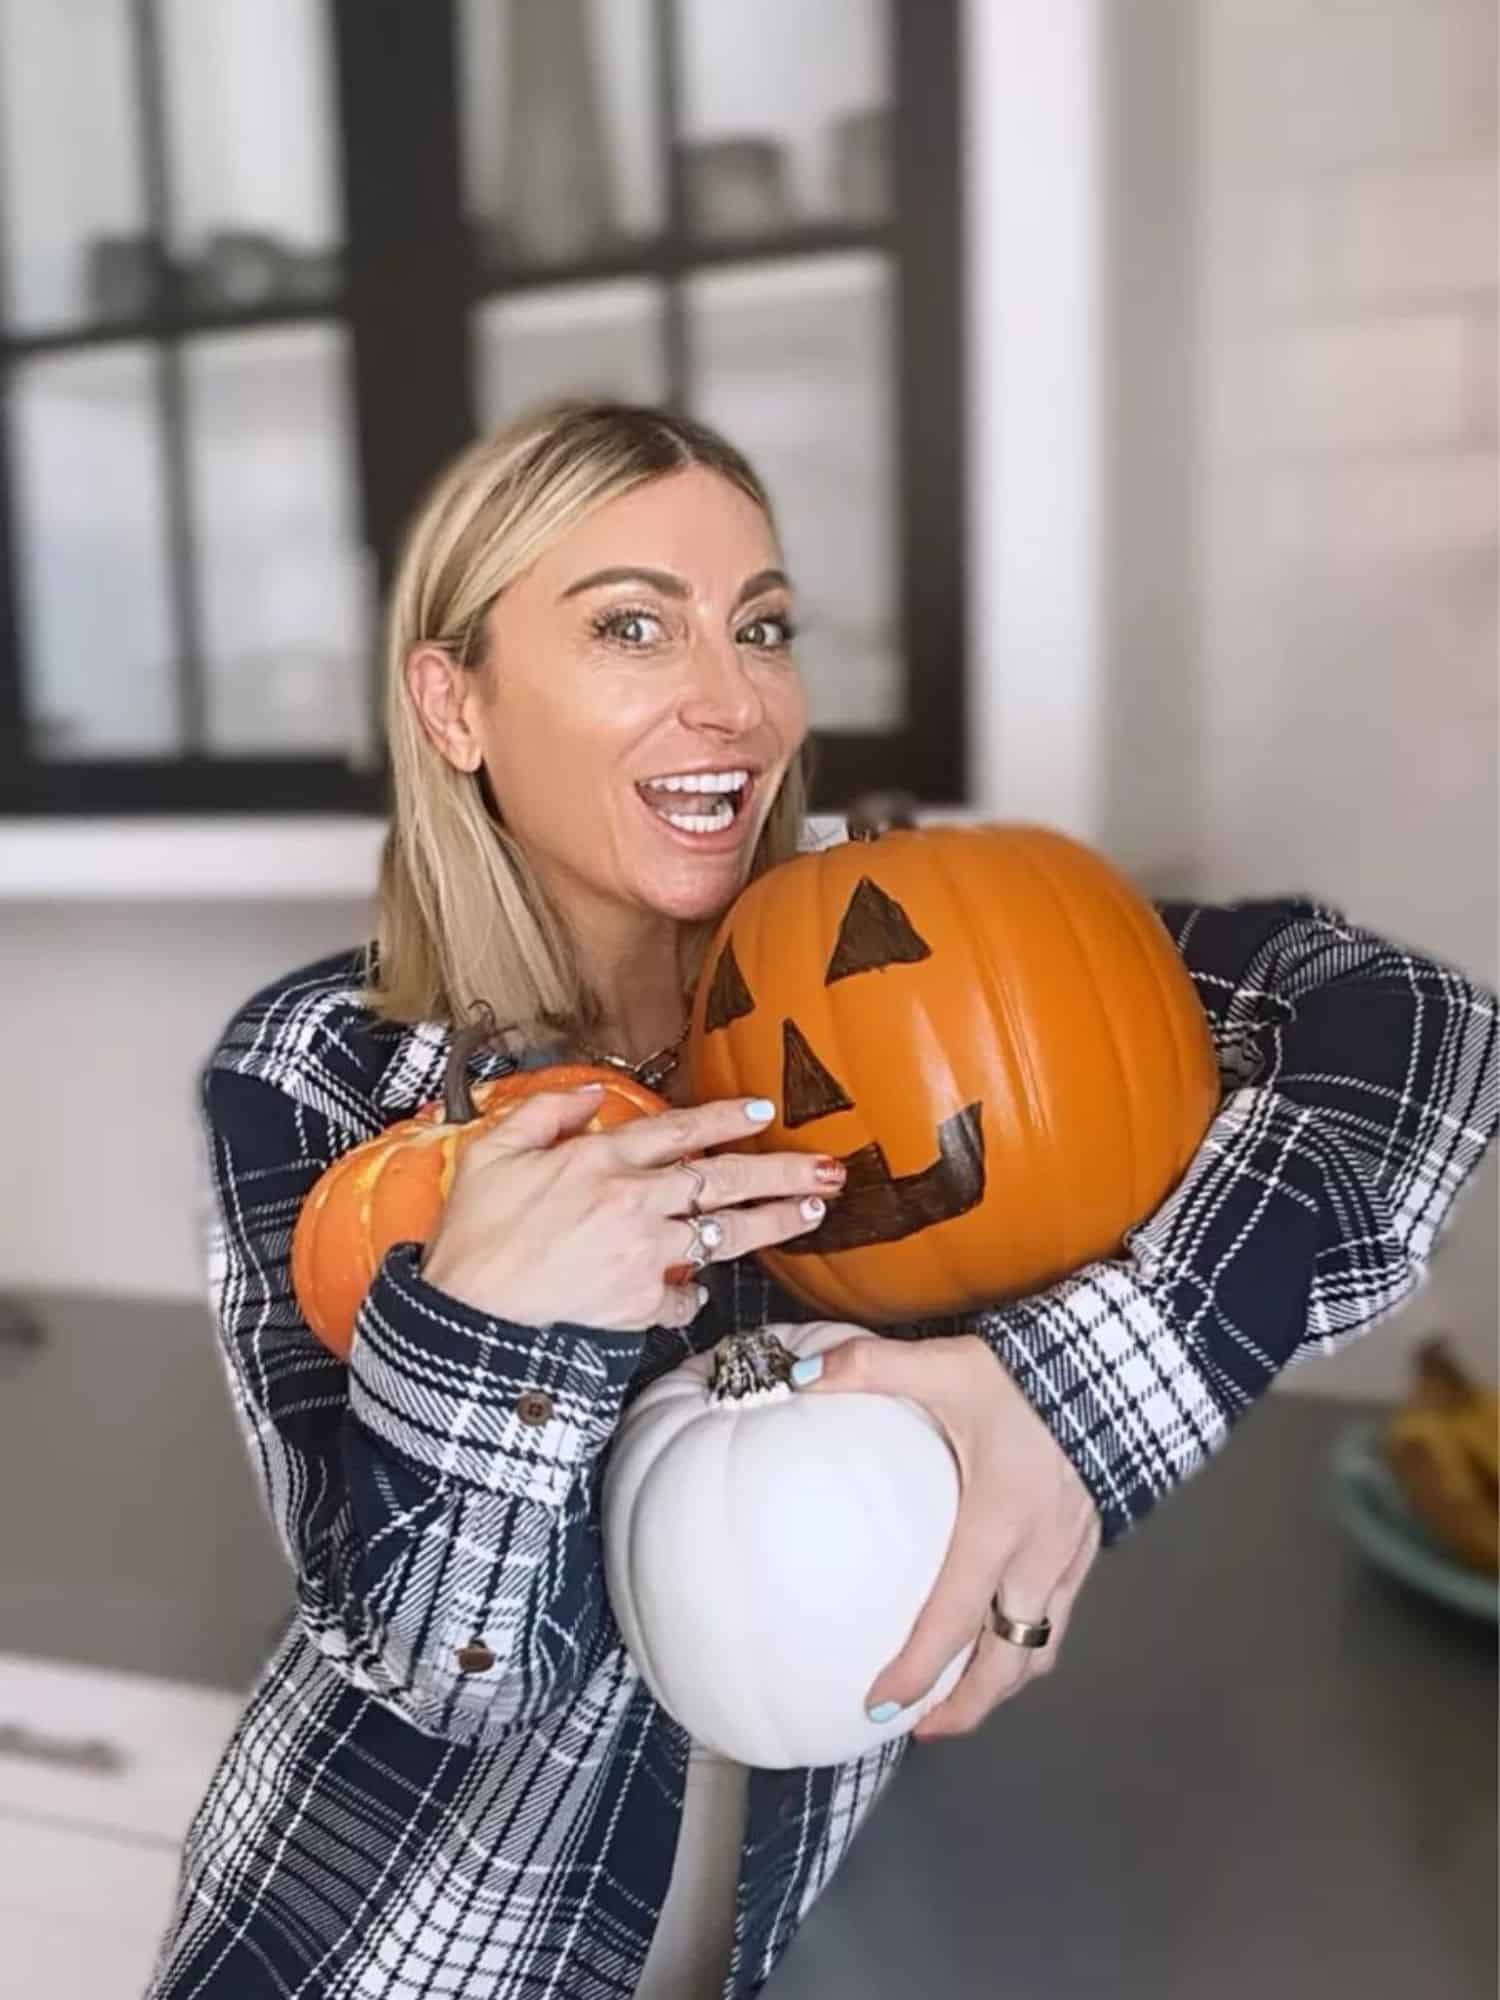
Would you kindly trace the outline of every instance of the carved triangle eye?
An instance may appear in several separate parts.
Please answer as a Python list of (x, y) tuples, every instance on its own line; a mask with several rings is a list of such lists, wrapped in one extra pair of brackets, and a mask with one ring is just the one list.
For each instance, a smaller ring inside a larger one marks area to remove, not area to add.
[(901, 906), (868, 877), (860, 879), (846, 910), (824, 980), (827, 986), (852, 975), (900, 963), (917, 963), (931, 956), (932, 948), (920, 935)]
[(790, 1129), (838, 1111), (853, 1109), (853, 1103), (837, 1079), (820, 1061), (795, 1023), (789, 1019), (783, 1022), (782, 1120), (785, 1126)]
[(739, 967), (731, 938), (726, 944), (715, 969), (705, 1009), (705, 1032), (712, 1032), (752, 1013), (756, 1003)]

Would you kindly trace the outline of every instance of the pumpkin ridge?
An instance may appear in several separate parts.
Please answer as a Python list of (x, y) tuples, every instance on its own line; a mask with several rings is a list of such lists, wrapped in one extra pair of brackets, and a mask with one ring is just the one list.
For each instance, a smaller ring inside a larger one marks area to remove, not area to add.
[[(1163, 937), (1167, 937), (1165, 926), (1155, 911), (1137, 907), (1130, 898), (1121, 896), (1119, 885), (1112, 876), (1108, 879), (1110, 896), (1127, 920), (1131, 939), (1148, 969), (1169, 1034), (1176, 1084), (1176, 1102), (1171, 1123), (1181, 1130), (1186, 1126), (1191, 1094), (1190, 1083), (1190, 1065), (1181, 1039), (1187, 1023), (1180, 1018), (1181, 1010), (1173, 1004), (1163, 977), (1161, 960), (1142, 934), (1142, 928), (1148, 922), (1155, 925)], [(1190, 1154), (1179, 1158), (1174, 1151), (1172, 1162), (1174, 1177), (1180, 1173)]]
[[(1143, 1190), (1144, 1166), (1141, 1156), (1139, 1123), (1136, 1110), (1138, 1095), (1131, 1067), (1126, 1061), (1111, 1010), (1101, 1003), (1097, 1010), (1102, 1016), (1108, 1048), (1116, 1071), (1121, 1080), (1129, 1114), (1125, 1121), (1131, 1207), (1137, 1208), (1150, 1197), (1151, 1189)], [(1101, 995), (1109, 983), (1100, 977), (1100, 971), (1053, 872), (1033, 848), (1022, 853), (1025, 864), (1043, 884), (1072, 941), (1095, 993)]]
[[(1052, 1121), (1030, 1058), (1028, 1038), (1018, 1032), (1018, 1017), (1007, 969), (995, 963), (984, 926), (967, 921), (968, 915), (964, 896), (938, 851), (932, 857), (933, 879), (940, 881), (960, 927), (976, 940), (975, 959), (997, 1019), (1003, 1021), (1005, 1032), (1001, 1042), (1013, 1098), (1018, 1095), (1026, 1110), (1029, 1137), (1045, 1140), (1051, 1137)], [(1048, 1211), (1054, 1218), (1051, 1261), (1054, 1267), (1065, 1261), (1066, 1252), (1057, 1232), (1063, 1227), (1061, 1206), (1055, 1198), (1056, 1188), (1049, 1189)]]

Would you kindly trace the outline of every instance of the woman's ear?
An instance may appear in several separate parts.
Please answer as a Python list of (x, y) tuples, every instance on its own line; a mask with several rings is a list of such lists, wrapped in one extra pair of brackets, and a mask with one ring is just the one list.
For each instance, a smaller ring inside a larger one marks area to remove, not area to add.
[(426, 645), (414, 649), (405, 665), (407, 692), (429, 738), (453, 768), (470, 773), (477, 771), (482, 761), (482, 746), (470, 719), (479, 697), (475, 677), (438, 646)]

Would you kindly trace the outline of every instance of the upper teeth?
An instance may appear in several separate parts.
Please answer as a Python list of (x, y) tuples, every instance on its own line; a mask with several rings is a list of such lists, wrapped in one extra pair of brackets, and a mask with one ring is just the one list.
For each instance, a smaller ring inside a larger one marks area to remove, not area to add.
[(675, 775), (656, 778), (649, 781), (653, 788), (677, 792), (693, 792), (726, 793), (742, 789), (749, 781), (749, 772), (741, 770), (724, 772)]

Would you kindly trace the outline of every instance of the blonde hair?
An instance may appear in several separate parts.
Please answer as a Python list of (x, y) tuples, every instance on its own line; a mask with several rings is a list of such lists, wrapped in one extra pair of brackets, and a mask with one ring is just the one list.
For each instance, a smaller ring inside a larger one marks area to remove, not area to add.
[[(502, 1025), (526, 1037), (569, 1038), (599, 1019), (599, 1002), (584, 984), (567, 927), (504, 821), (484, 774), (458, 771), (429, 739), (407, 686), (406, 667), (414, 648), (438, 646), (471, 672), (484, 666), (485, 618), (497, 598), (554, 540), (593, 509), (633, 488), (688, 466), (706, 466), (731, 481), (775, 523), (767, 492), (742, 454), (710, 428), (663, 410), (604, 402), (568, 401), (545, 406), (464, 450), (441, 472), (407, 529), (387, 612), (384, 641), (386, 727), (393, 781), (393, 812), (382, 856), (376, 941), (366, 976), (366, 1002), (390, 1021), (459, 1020), (486, 1003)], [(796, 852), (806, 805), (806, 768), (799, 757), (788, 770), (756, 845), (751, 877)], [(711, 926), (691, 926), (681, 940), (684, 974), (696, 974)]]

